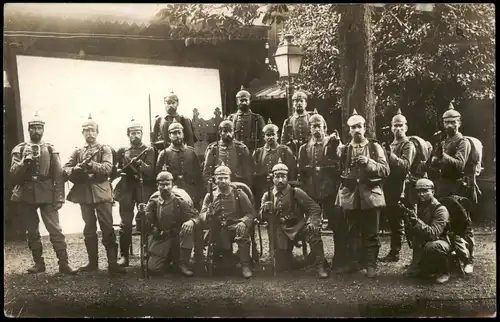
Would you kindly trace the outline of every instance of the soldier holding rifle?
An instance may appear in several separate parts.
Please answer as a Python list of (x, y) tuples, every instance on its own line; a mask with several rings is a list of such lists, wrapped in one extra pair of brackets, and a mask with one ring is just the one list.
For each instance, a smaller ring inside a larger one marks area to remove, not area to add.
[[(132, 242), (132, 222), (134, 218), (134, 207), (146, 202), (154, 191), (154, 150), (146, 145), (142, 142), (143, 132), (143, 126), (139, 123), (132, 119), (127, 129), (127, 135), (130, 141), (129, 146), (118, 149), (117, 154), (117, 170), (121, 177), (115, 188), (114, 195), (114, 199), (119, 202), (119, 211), (121, 219), (119, 238), (121, 257), (118, 263), (121, 266), (125, 267), (129, 266), (129, 249)], [(136, 216), (136, 222), (138, 231), (141, 224), (139, 216)], [(141, 177), (143, 182), (141, 183)]]
[(106, 145), (98, 144), (97, 139), (99, 132), (98, 124), (89, 115), (89, 119), (82, 124), (82, 133), (86, 141), (86, 145), (73, 151), (63, 168), (65, 176), (74, 184), (67, 197), (69, 201), (80, 204), (83, 219), (85, 223), (84, 230), (84, 240), (88, 255), (89, 263), (78, 270), (83, 271), (98, 271), (98, 247), (97, 220), (102, 232), (102, 242), (106, 250), (108, 261), (108, 273), (126, 273), (126, 270), (117, 263), (118, 246), (113, 225), (112, 209), (113, 195), (112, 187), (109, 179), (113, 165), (113, 157), (111, 148)]
[(307, 103), (307, 94), (301, 90), (294, 92), (292, 99), (292, 104), (295, 112), (285, 120), (282, 127), (281, 144), (285, 144), (291, 149), (295, 156), (298, 156), (298, 153), (300, 146), (308, 142), (310, 138), (310, 134), (309, 117), (312, 115), (306, 111)]
[(50, 236), (50, 240), (59, 262), (59, 272), (65, 274), (74, 274), (78, 272), (69, 266), (66, 241), (59, 223), (59, 215), (58, 210), (63, 206), (65, 194), (63, 174), (59, 154), (55, 149), (53, 145), (42, 141), (45, 123), (36, 112), (34, 117), (28, 121), (28, 128), (30, 141), (18, 144), (12, 151), (12, 159), (10, 173), (16, 185), (12, 195), (12, 201), (19, 203), (19, 211), (23, 219), (27, 233), (28, 244), (35, 264), (27, 270), (29, 274), (45, 272), (46, 269), (39, 229), (39, 220), (37, 209), (40, 208), (42, 219)]
[(321, 215), (321, 209), (318, 204), (301, 189), (288, 185), (288, 167), (279, 160), (272, 170), (273, 189), (265, 193), (262, 198), (260, 214), (270, 222), (272, 221), (269, 232), (271, 242), (271, 251), (275, 257), (275, 261), (279, 264), (280, 268), (287, 268), (292, 264), (293, 256), (292, 251), (294, 242), (300, 239), (304, 239), (309, 243), (315, 259), (315, 263), (318, 278), (327, 278), (328, 275), (324, 267), (324, 250), (321, 235), (322, 220)]

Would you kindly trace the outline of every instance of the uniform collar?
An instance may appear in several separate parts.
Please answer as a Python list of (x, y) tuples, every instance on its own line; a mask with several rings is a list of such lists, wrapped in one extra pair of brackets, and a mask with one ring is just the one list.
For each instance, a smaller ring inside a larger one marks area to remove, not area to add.
[(398, 144), (404, 142), (408, 140), (407, 136), (406, 135), (402, 138), (398, 139), (394, 138), (393, 142), (390, 144)]
[[(288, 183), (287, 185), (281, 192), (283, 196), (288, 195), (291, 189), (291, 187)], [(273, 187), (273, 191), (272, 192), (274, 197), (276, 197), (278, 192), (279, 192), (276, 187)]]
[(87, 143), (84, 145), (84, 148), (91, 148), (98, 147), (100, 145), (97, 141), (92, 145), (91, 145)]
[(129, 150), (132, 149), (140, 149), (146, 146), (145, 145), (145, 144), (141, 142), (141, 145), (137, 147), (133, 146), (134, 145), (129, 145)]
[(219, 140), (219, 145), (222, 146), (227, 147), (231, 146), (234, 142), (234, 138), (233, 137), (233, 141), (227, 144), (222, 140)]
[(165, 199), (164, 200), (162, 196), (161, 195), (160, 193), (158, 200), (161, 205), (167, 204), (173, 200), (173, 193), (170, 193), (169, 197), (168, 197)]
[(296, 112), (293, 113), (292, 116), (294, 118), (304, 117), (308, 115), (309, 114), (305, 111), (301, 114), (299, 114)]
[(230, 185), (228, 192), (226, 193), (221, 192), (218, 187), (213, 193), (214, 197), (215, 200), (219, 195), (223, 195), (227, 196), (231, 195), (233, 189)]
[(175, 147), (173, 143), (171, 143), (169, 147), (172, 150), (176, 152), (183, 152), (185, 149), (185, 144), (182, 144), (180, 147), (180, 148)]
[(459, 132), (458, 131), (455, 135), (449, 138), (448, 137), (444, 140), (447, 142), (449, 142), (457, 140), (463, 138), (463, 135)]
[(313, 136), (311, 136), (311, 141), (312, 145), (321, 144), (323, 144), (325, 140), (326, 136), (325, 136), (321, 139), (317, 139)]
[(251, 108), (249, 108), (248, 112), (244, 112), (239, 109), (238, 109), (236, 113), (238, 114), (236, 115), (248, 115), (252, 114)]
[(176, 113), (172, 115), (173, 114), (169, 114), (167, 113), (164, 117), (164, 118), (166, 121), (169, 116), (175, 118), (179, 116), (178, 112), (176, 112)]
[(350, 145), (355, 148), (358, 147), (363, 147), (367, 145), (369, 141), (365, 136), (362, 141), (360, 143), (356, 143), (352, 140), (351, 139)]
[(277, 150), (279, 145), (277, 143), (276, 147), (272, 148), (266, 143), (265, 143), (263, 148), (265, 149), (263, 150), (270, 152), (268, 151), (273, 151)]

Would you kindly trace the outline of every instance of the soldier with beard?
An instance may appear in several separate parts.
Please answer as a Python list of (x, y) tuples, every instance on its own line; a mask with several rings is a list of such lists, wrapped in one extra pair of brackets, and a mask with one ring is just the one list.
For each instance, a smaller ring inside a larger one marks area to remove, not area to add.
[(197, 140), (194, 134), (195, 133), (192, 121), (188, 118), (177, 113), (177, 109), (179, 104), (179, 99), (177, 95), (172, 92), (169, 95), (165, 96), (164, 100), (166, 112), (166, 116), (156, 118), (153, 129), (151, 141), (158, 150), (166, 149), (170, 144), (170, 139), (168, 129), (171, 123), (176, 122), (180, 123), (183, 127), (184, 141), (188, 146), (194, 147), (194, 144)]
[(183, 141), (184, 136), (183, 127), (180, 123), (175, 122), (169, 125), (169, 129), (170, 146), (160, 152), (157, 162), (157, 169), (164, 171), (167, 169), (174, 176), (174, 185), (186, 191), (193, 200), (195, 207), (199, 207), (199, 204), (204, 192), (201, 165), (198, 157), (193, 147), (186, 145)]
[(223, 163), (231, 169), (231, 181), (236, 181), (244, 183), (248, 186), (252, 188), (253, 164), (253, 160), (247, 146), (233, 138), (234, 132), (234, 126), (232, 122), (228, 120), (224, 120), (219, 125), (219, 132), (220, 140), (212, 143), (207, 147), (205, 154), (205, 161), (203, 171), (203, 180), (207, 192), (208, 190), (208, 182), (217, 166)]
[(282, 128), (281, 143), (289, 146), (295, 155), (298, 155), (298, 148), (309, 141), (310, 135), (309, 120), (310, 114), (306, 111), (307, 103), (307, 95), (302, 91), (296, 91), (292, 97), (292, 104), (295, 112), (285, 120)]
[(299, 152), (298, 161), (300, 176), (299, 176), (302, 186), (309, 196), (322, 207), (323, 216), (327, 218), (330, 226), (333, 230), (334, 246), (335, 247), (332, 265), (335, 267), (342, 264), (345, 253), (344, 249), (345, 243), (345, 230), (343, 216), (341, 210), (335, 207), (335, 198), (338, 187), (339, 165), (339, 161), (336, 153), (340, 140), (336, 131), (330, 136), (326, 136), (327, 126), (323, 117), (318, 114), (313, 114), (309, 120), (310, 130), (312, 135), (308, 143), (301, 145)]
[[(123, 267), (129, 267), (129, 249), (132, 242), (132, 224), (134, 217), (134, 207), (147, 201), (149, 197), (154, 191), (154, 150), (146, 145), (142, 143), (143, 129), (141, 124), (133, 119), (127, 128), (127, 135), (130, 141), (129, 146), (118, 149), (117, 154), (117, 163), (118, 173), (121, 173), (121, 179), (116, 186), (114, 193), (114, 199), (119, 202), (119, 211), (121, 219), (119, 238), (121, 257), (118, 264)], [(144, 195), (142, 195), (140, 180), (140, 174), (143, 178), (143, 187)], [(137, 227), (140, 227), (139, 220), (140, 219), (136, 218)]]
[(35, 265), (27, 270), (29, 274), (45, 272), (46, 268), (43, 256), (43, 249), (39, 229), (39, 220), (37, 209), (40, 208), (42, 219), (50, 236), (50, 240), (59, 262), (59, 273), (76, 275), (77, 271), (71, 268), (68, 263), (67, 245), (59, 223), (59, 215), (58, 210), (63, 206), (65, 194), (63, 174), (59, 154), (52, 144), (42, 141), (45, 123), (36, 112), (34, 117), (28, 121), (28, 129), (31, 141), (18, 144), (13, 150), (10, 172), (16, 185), (13, 192), (12, 201), (19, 203), (19, 212), (22, 216), (27, 233), (28, 243)]
[(263, 134), (262, 130), (265, 125), (264, 119), (260, 114), (254, 113), (250, 110), (251, 95), (248, 91), (244, 90), (242, 86), (240, 91), (236, 94), (236, 101), (238, 109), (236, 113), (231, 114), (228, 118), (229, 121), (233, 122), (235, 130), (235, 139), (245, 144), (251, 153), (258, 147), (263, 146)]
[(383, 210), (387, 217), (391, 232), (391, 245), (389, 253), (381, 260), (384, 262), (395, 262), (399, 261), (399, 253), (401, 248), (404, 231), (403, 215), (398, 203), (402, 198), (410, 202), (409, 189), (410, 183), (406, 188), (406, 184), (411, 167), (416, 154), (416, 150), (414, 145), (405, 134), (408, 128), (406, 119), (402, 114), (399, 108), (397, 113), (392, 119), (391, 124), (394, 135), (394, 141), (389, 145), (385, 146), (387, 153), (390, 170), (390, 174), (383, 186), (387, 207)]
[[(287, 146), (278, 144), (278, 136), (279, 130), (277, 126), (271, 123), (270, 119), (268, 123), (263, 129), (265, 143), (263, 147), (261, 147), (254, 151), (253, 156), (255, 166), (254, 185), (254, 190), (256, 201), (259, 202), (267, 188), (267, 177), (271, 172), (272, 168), (277, 164), (279, 159), (281, 159), (287, 167), (288, 180), (292, 181), (297, 179), (297, 161), (291, 150)], [(261, 205), (256, 205), (258, 209)]]
[(69, 201), (80, 204), (83, 219), (85, 223), (83, 234), (88, 255), (89, 263), (78, 270), (83, 271), (98, 271), (98, 245), (97, 224), (98, 220), (102, 235), (102, 242), (106, 250), (108, 261), (108, 273), (126, 273), (126, 270), (117, 263), (118, 246), (113, 225), (112, 209), (113, 195), (111, 183), (108, 178), (111, 174), (113, 163), (112, 151), (109, 146), (99, 144), (96, 139), (99, 132), (98, 124), (89, 115), (89, 119), (82, 125), (82, 133), (86, 142), (83, 148), (78, 148), (72, 152), (68, 161), (63, 167), (65, 176), (74, 184), (67, 197)]

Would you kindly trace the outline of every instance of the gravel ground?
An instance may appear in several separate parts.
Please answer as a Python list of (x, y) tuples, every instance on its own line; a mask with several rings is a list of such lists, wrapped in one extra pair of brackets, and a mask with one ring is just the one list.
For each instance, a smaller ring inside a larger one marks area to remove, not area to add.
[[(492, 316), (496, 311), (496, 234), (476, 236), (476, 262), (474, 275), (466, 278), (455, 276), (445, 286), (423, 281), (417, 281), (403, 277), (404, 266), (410, 262), (411, 256), (410, 249), (405, 245), (402, 251), (402, 259), (399, 263), (380, 264), (377, 278), (369, 279), (359, 274), (333, 276), (325, 280), (317, 280), (314, 275), (314, 268), (308, 267), (291, 272), (280, 273), (277, 277), (271, 277), (266, 250), (262, 259), (263, 265), (256, 269), (255, 277), (248, 281), (239, 276), (238, 270), (229, 276), (201, 277), (186, 278), (175, 274), (167, 274), (162, 277), (152, 277), (146, 281), (140, 278), (139, 258), (135, 255), (126, 276), (108, 276), (106, 269), (105, 249), (100, 244), (100, 270), (96, 273), (82, 273), (75, 276), (63, 276), (57, 273), (57, 260), (47, 237), (43, 237), (47, 272), (36, 275), (27, 275), (24, 270), (33, 264), (26, 243), (16, 242), (5, 245), (4, 259), (5, 301), (4, 312), (9, 316), (34, 317), (102, 317), (106, 316), (127, 317), (198, 317), (202, 316), (237, 317), (294, 317), (411, 316)], [(86, 263), (87, 258), (81, 234), (67, 235), (71, 266), (78, 267)], [(327, 258), (331, 259), (333, 252), (332, 236), (323, 236)], [(382, 237), (381, 257), (387, 253), (389, 244), (388, 237)], [(139, 236), (134, 239), (134, 252), (139, 250)], [(294, 251), (297, 260), (301, 260), (301, 248)], [(267, 245), (267, 238), (263, 230), (264, 250)]]

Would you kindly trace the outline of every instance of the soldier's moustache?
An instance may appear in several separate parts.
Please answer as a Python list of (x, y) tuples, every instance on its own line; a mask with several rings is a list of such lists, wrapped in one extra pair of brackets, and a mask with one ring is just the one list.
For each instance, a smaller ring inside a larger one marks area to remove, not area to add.
[(36, 142), (41, 140), (41, 135), (37, 133), (34, 133), (30, 135), (30, 138), (31, 140)]

